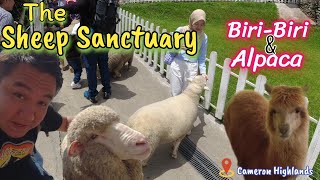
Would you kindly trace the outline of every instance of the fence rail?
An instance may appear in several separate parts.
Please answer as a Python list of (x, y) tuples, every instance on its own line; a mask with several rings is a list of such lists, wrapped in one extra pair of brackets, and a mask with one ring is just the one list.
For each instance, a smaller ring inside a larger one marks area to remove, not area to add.
[[(208, 68), (208, 77), (207, 86), (211, 89), (205, 92), (204, 96), (202, 97), (203, 103), (204, 108), (208, 110), (210, 107), (215, 109), (215, 118), (222, 120), (225, 105), (227, 98), (227, 94), (231, 75), (232, 76), (238, 79), (235, 92), (245, 89), (246, 85), (251, 86), (256, 91), (263, 95), (268, 95), (264, 89), (264, 85), (267, 81), (266, 77), (262, 75), (257, 76), (255, 84), (247, 80), (247, 76), (248, 72), (246, 69), (240, 69), (239, 74), (232, 72), (229, 66), (230, 59), (226, 57), (223, 67), (217, 63), (217, 52), (212, 51), (210, 55), (209, 60), (207, 57), (207, 61), (209, 61)], [(125, 31), (130, 31), (135, 29), (139, 24), (142, 28), (142, 30), (151, 32), (155, 31), (159, 34), (168, 31), (165, 29), (160, 30), (160, 26), (157, 26), (152, 23), (141, 18), (120, 8), (119, 11), (119, 16), (121, 20), (117, 27), (117, 32), (120, 34)], [(157, 48), (153, 49), (148, 49), (141, 45), (136, 51), (142, 59), (151, 66), (152, 66), (155, 71), (159, 71), (160, 74), (165, 75), (166, 78), (169, 79), (170, 66), (166, 66), (163, 61), (165, 53), (164, 49)], [(314, 135), (310, 144), (308, 154), (307, 161), (307, 165), (312, 168), (315, 163), (320, 151), (320, 122), (310, 116), (309, 120), (317, 125)], [(217, 69), (221, 69), (222, 73), (218, 95), (217, 103), (213, 104), (211, 99), (213, 87), (215, 86), (215, 78), (217, 74)], [(142, 1), (138, 1), (131, 0), (129, 1), (140, 2)], [(150, 1), (153, 2), (160, 2), (160, 0), (156, 1)]]

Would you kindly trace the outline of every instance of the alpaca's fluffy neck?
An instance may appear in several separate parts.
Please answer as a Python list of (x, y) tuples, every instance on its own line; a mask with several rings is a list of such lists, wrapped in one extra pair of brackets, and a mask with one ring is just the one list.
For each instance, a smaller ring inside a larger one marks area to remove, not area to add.
[(303, 126), (305, 127), (300, 127), (297, 131), (292, 134), (290, 138), (284, 141), (274, 135), (269, 135), (269, 145), (267, 149), (267, 160), (269, 160), (270, 164), (268, 165), (273, 166), (280, 166), (284, 167), (289, 166), (293, 166), (297, 168), (305, 168), (301, 166), (304, 164), (306, 157), (308, 145), (308, 131), (306, 125)]

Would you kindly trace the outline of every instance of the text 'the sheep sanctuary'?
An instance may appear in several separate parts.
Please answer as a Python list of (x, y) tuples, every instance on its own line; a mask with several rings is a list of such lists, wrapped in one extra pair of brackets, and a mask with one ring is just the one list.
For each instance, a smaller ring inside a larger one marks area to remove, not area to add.
[[(78, 39), (76, 45), (79, 50), (84, 50), (90, 48), (94, 50), (107, 50), (110, 48), (120, 49), (118, 48), (130, 49), (133, 45), (135, 49), (140, 49), (140, 42), (142, 42), (146, 48), (150, 49), (152, 48), (173, 49), (171, 48), (180, 49), (181, 41), (184, 40), (185, 47), (187, 48), (186, 53), (191, 56), (197, 54), (197, 36), (195, 31), (183, 33), (175, 32), (171, 34), (169, 33), (163, 33), (160, 35), (156, 32), (150, 32), (142, 31), (142, 27), (138, 25), (135, 30), (128, 32), (127, 30), (120, 35), (116, 33), (112, 35), (92, 32), (90, 28), (86, 26), (80, 26), (77, 31)], [(36, 31), (31, 34), (25, 33), (22, 25), (18, 24), (16, 27), (7, 25), (3, 28), (2, 33), (3, 40), (1, 43), (2, 47), (6, 49), (11, 49), (15, 48), (20, 49), (40, 49), (44, 48), (48, 50), (52, 50), (56, 49), (57, 55), (63, 55), (68, 47), (69, 37), (68, 33), (61, 31), (40, 33)], [(29, 10), (29, 19), (32, 23), (34, 19), (32, 11), (36, 8), (40, 8), (40, 21), (44, 22), (47, 16), (47, 21), (52, 22), (56, 21), (61, 22), (65, 21), (66, 10), (62, 9), (57, 9), (53, 14), (49, 8), (44, 7), (44, 2), (38, 3), (24, 3), (23, 6)]]

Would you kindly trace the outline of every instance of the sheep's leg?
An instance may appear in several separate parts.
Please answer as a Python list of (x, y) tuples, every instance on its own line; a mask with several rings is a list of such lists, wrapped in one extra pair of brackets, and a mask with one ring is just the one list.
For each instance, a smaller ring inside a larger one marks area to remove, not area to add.
[(173, 143), (173, 147), (172, 154), (171, 153), (172, 158), (176, 159), (177, 157), (177, 153), (179, 146), (181, 142), (185, 136), (183, 136), (178, 139)]
[(120, 78), (121, 77), (121, 73), (117, 71), (114, 71), (115, 75), (114, 74), (114, 78)]
[(120, 70), (121, 70), (123, 66), (120, 62), (119, 66), (114, 69), (115, 77), (116, 77), (120, 78), (121, 76)]
[(133, 57), (131, 57), (131, 58), (128, 62), (128, 66), (127, 70), (129, 70), (132, 65)]

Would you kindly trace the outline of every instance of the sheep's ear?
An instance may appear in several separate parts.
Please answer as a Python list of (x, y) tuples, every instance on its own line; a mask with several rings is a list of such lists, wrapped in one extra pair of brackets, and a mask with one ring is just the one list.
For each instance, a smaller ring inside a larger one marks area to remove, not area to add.
[(72, 142), (68, 150), (68, 156), (72, 156), (73, 157), (78, 155), (82, 152), (84, 148), (83, 144), (82, 144), (78, 141), (76, 140)]
[(273, 88), (274, 87), (268, 84), (265, 84), (265, 90), (270, 94)]
[(187, 80), (188, 82), (192, 82), (192, 79), (191, 78), (187, 78)]

